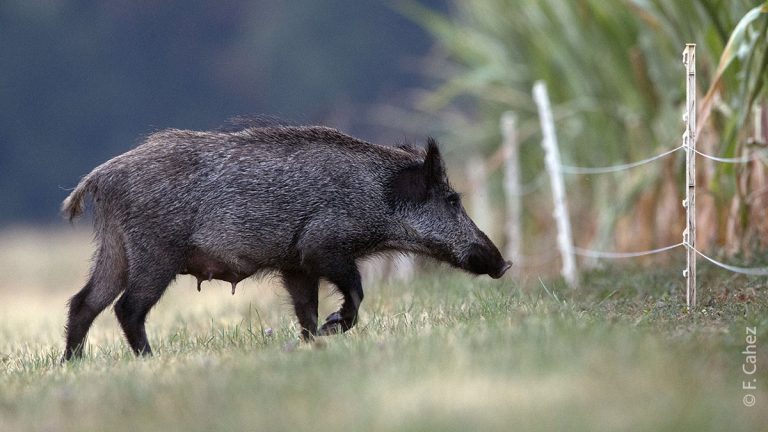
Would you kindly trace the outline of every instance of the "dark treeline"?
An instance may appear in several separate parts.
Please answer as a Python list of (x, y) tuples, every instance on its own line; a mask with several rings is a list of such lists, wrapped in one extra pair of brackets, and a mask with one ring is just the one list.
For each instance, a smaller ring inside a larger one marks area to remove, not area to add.
[[(68, 0), (46, 1), (6, 0), (0, 3), (0, 204), (0, 224), (52, 221), (57, 215), (59, 203), (82, 176), (99, 163), (134, 146), (141, 135), (163, 127), (202, 129), (216, 127), (229, 117), (241, 114), (262, 113), (283, 117), (296, 122), (324, 122), (370, 138), (373, 133), (359, 109), (403, 94), (404, 89), (418, 85), (423, 78), (408, 64), (429, 51), (430, 41), (423, 31), (381, 1), (306, 0), (285, 2), (265, 1), (106, 0), (102, 1)], [(440, 1), (424, 2), (436, 6)]]

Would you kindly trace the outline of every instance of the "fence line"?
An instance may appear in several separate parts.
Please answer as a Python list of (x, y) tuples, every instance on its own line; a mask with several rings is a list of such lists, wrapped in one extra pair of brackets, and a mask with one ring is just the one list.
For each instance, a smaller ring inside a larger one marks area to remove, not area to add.
[(758, 159), (763, 156), (768, 156), (768, 153), (764, 152), (754, 152), (746, 156), (739, 158), (723, 158), (710, 155), (704, 153), (698, 150), (694, 149), (695, 153), (703, 157), (717, 162), (733, 164), (747, 163), (752, 161)]
[[(686, 279), (686, 301), (689, 310), (695, 309), (697, 301), (696, 288), (696, 257), (700, 256), (715, 265), (730, 272), (752, 276), (768, 276), (768, 267), (741, 267), (720, 262), (696, 249), (696, 213), (695, 208), (696, 194), (695, 173), (696, 155), (716, 162), (735, 164), (746, 163), (768, 157), (768, 149), (755, 150), (742, 157), (727, 158), (710, 155), (696, 149), (696, 99), (695, 44), (687, 44), (683, 56), (686, 78), (686, 99), (685, 106), (683, 144), (654, 156), (634, 162), (610, 166), (596, 167), (585, 167), (564, 165), (560, 162), (549, 100), (543, 82), (536, 82), (533, 91), (534, 100), (538, 106), (543, 138), (542, 145), (545, 150), (546, 173), (541, 173), (532, 181), (515, 189), (515, 197), (526, 195), (538, 189), (546, 176), (550, 178), (555, 208), (554, 216), (558, 227), (558, 242), (563, 263), (562, 273), (569, 285), (575, 286), (578, 280), (573, 255), (601, 259), (615, 259), (632, 258), (663, 253), (683, 246), (686, 250), (687, 264), (683, 275)], [(645, 165), (676, 153), (681, 150), (686, 151), (686, 196), (683, 203), (686, 213), (686, 228), (680, 243), (651, 250), (628, 252), (599, 251), (575, 246), (571, 235), (570, 222), (567, 210), (565, 189), (562, 174), (582, 175), (614, 173)], [(523, 266), (536, 265), (554, 256), (553, 250), (536, 256), (517, 256)], [(751, 193), (748, 199), (753, 199), (757, 195), (768, 192), (766, 188)]]
[(704, 258), (717, 266), (735, 273), (737, 273), (754, 276), (768, 276), (768, 267), (759, 267), (751, 268), (735, 266), (723, 263), (716, 260), (706, 255), (690, 245), (685, 244), (685, 246), (692, 249), (700, 256)]
[[(644, 165), (672, 154), (682, 149), (687, 149), (687, 146), (684, 144), (675, 148), (649, 158), (630, 163), (618, 165), (602, 167), (582, 167), (566, 165), (559, 165), (560, 173), (578, 175), (585, 174), (600, 174), (618, 172)], [(743, 163), (747, 163), (768, 155), (768, 151), (752, 153), (747, 156), (739, 158), (723, 158), (710, 155), (697, 150), (693, 150), (699, 155), (703, 157), (717, 162), (734, 164)], [(544, 181), (547, 176), (545, 171), (541, 171), (535, 179), (527, 183), (520, 186), (520, 191), (515, 196), (522, 196), (527, 195), (537, 190), (543, 185)]]
[(678, 151), (684, 148), (686, 145), (682, 145), (655, 156), (635, 162), (613, 166), (599, 167), (582, 167), (562, 165), (558, 166), (561, 173), (568, 174), (602, 174), (622, 171), (647, 164), (649, 163), (665, 157)]
[(617, 259), (638, 257), (655, 254), (671, 250), (684, 245), (685, 243), (681, 242), (676, 244), (652, 250), (632, 252), (611, 252), (591, 250), (578, 247), (574, 248), (577, 255), (593, 258)]

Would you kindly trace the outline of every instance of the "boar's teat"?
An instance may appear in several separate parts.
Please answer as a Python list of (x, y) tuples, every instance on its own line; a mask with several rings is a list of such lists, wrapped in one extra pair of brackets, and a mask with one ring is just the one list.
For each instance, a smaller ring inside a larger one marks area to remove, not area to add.
[(232, 269), (229, 265), (197, 249), (195, 249), (187, 258), (185, 263), (179, 273), (193, 275), (197, 280), (197, 290), (201, 292), (201, 285), (204, 280), (210, 281), (214, 279), (230, 282), (232, 286), (231, 293), (235, 294), (237, 283), (250, 276)]

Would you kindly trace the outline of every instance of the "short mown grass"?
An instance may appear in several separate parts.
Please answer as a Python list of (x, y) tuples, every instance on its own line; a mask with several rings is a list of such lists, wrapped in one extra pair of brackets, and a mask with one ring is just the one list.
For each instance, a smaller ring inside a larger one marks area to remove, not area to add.
[[(66, 267), (62, 281), (44, 272), (24, 276), (28, 287), (14, 285), (11, 269), (2, 268), (0, 286), (0, 431), (269, 430), (459, 431), (480, 430), (675, 430), (760, 431), (768, 424), (768, 295), (765, 278), (740, 278), (703, 266), (700, 274), (702, 306), (692, 313), (685, 312), (678, 266), (642, 268), (615, 267), (586, 274), (582, 288), (571, 291), (558, 282), (530, 276), (525, 284), (512, 277), (494, 281), (444, 269), (406, 284), (384, 282), (367, 286), (359, 327), (344, 335), (323, 338), (312, 344), (300, 343), (286, 296), (273, 280), (249, 281), (232, 297), (224, 284), (203, 284), (203, 293), (196, 293), (193, 280), (180, 277), (150, 316), (148, 329), (156, 356), (138, 360), (128, 351), (110, 309), (94, 323), (85, 359), (60, 366), (65, 300), (84, 281), (88, 247), (79, 246), (74, 256), (49, 259), (84, 263), (75, 271)], [(746, 327), (757, 327), (758, 355), (756, 407), (744, 407), (743, 368)], [(326, 293), (321, 309), (326, 314), (334, 308), (336, 299)], [(43, 258), (18, 263), (22, 270), (49, 263)], [(62, 239), (42, 236), (40, 248), (46, 250)], [(15, 247), (13, 241), (3, 238), (7, 247)]]

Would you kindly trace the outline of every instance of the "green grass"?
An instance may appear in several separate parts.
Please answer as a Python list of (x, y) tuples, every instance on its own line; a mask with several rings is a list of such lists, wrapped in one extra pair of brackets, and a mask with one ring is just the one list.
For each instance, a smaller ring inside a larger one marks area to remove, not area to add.
[[(386, 283), (368, 285), (359, 327), (344, 335), (329, 337), (312, 344), (296, 344), (297, 334), (284, 292), (271, 281), (248, 281), (233, 298), (225, 284), (205, 284), (198, 294), (191, 278), (179, 278), (150, 316), (148, 329), (156, 356), (138, 360), (129, 353), (111, 311), (102, 314), (93, 328), (85, 360), (59, 366), (66, 297), (74, 293), (84, 277), (88, 248), (79, 239), (63, 237), (76, 246), (69, 256), (49, 260), (76, 263), (55, 273), (24, 274), (25, 286), (14, 284), (12, 273), (52, 264), (43, 259), (2, 264), (0, 286), (0, 431), (176, 430), (195, 431), (226, 430), (456, 430), (700, 430), (759, 431), (768, 423), (768, 296), (765, 279), (740, 279), (704, 266), (700, 272), (703, 308), (685, 314), (678, 268), (612, 268), (587, 275), (583, 288), (573, 291), (551, 281), (517, 284), (513, 278), (494, 281), (446, 270), (408, 284)], [(741, 368), (746, 326), (758, 327), (758, 376), (757, 407), (744, 408)], [(5, 253), (23, 243), (26, 251), (15, 256), (39, 256), (64, 240), (47, 236), (18, 243), (0, 236)], [(325, 314), (335, 307), (335, 298), (326, 296), (321, 307)]]

